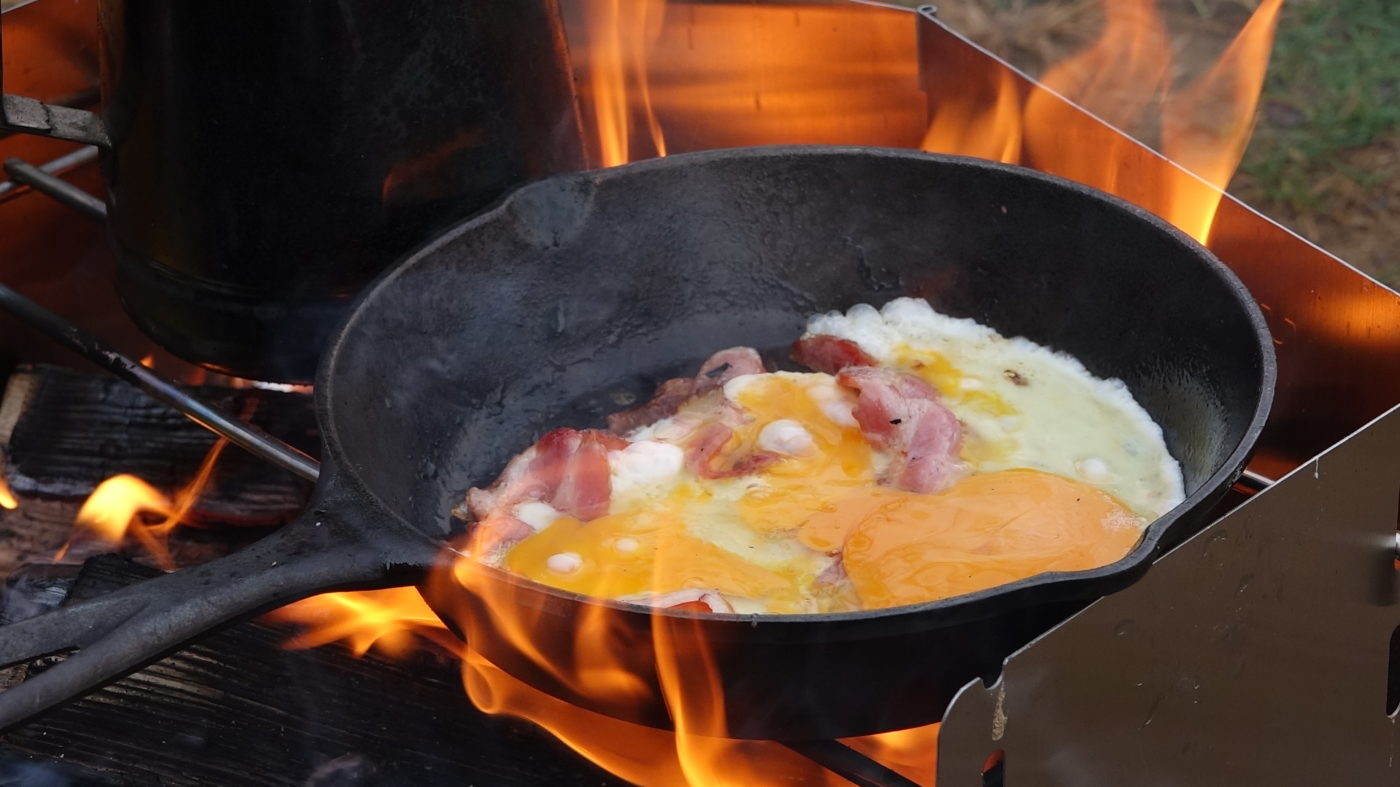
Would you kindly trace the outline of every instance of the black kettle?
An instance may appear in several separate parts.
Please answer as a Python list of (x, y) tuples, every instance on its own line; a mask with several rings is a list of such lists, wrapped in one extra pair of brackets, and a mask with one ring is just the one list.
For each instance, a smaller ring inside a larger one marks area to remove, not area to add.
[(323, 345), (353, 295), (378, 272), (431, 236), (435, 229), (484, 207), (509, 188), (531, 177), (582, 168), (584, 159), (576, 104), (557, 0), (199, 0), (99, 0), (103, 106), (101, 116), (6, 94), (0, 107), (0, 126), (101, 146), (111, 236), (117, 252), (117, 289), (131, 317), (158, 343), (186, 359), (237, 376), (276, 381), (311, 380)]

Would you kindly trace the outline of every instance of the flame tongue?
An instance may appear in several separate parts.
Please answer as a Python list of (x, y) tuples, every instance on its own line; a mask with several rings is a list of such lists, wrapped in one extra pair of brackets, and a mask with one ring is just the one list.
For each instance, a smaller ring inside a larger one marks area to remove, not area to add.
[(18, 502), (10, 488), (2, 470), (0, 470), (0, 508), (8, 510), (13, 510), (18, 508)]
[[(1162, 153), (1219, 190), (1227, 186), (1242, 159), (1254, 127), (1255, 112), (1264, 81), (1283, 0), (1264, 0), (1238, 36), (1212, 68), (1184, 89), (1170, 96), (1164, 105), (1162, 117)], [(1195, 202), (1190, 197), (1178, 199), (1168, 219), (1198, 239), (1206, 241), (1221, 196), (1215, 195)]]
[[(140, 478), (127, 474), (120, 474), (104, 480), (86, 500), (76, 516), (73, 532), (68, 541), (53, 558), (57, 561), (64, 558), (79, 540), (94, 541), (112, 546), (121, 545), (130, 535), (164, 570), (175, 570), (166, 545), (168, 534), (185, 520), (212, 477), (218, 459), (228, 442), (220, 437), (205, 457), (195, 478), (175, 495), (172, 500)], [(145, 520), (150, 516), (162, 517), (160, 522), (151, 525)]]
[[(538, 723), (566, 745), (627, 781), (656, 787), (751, 787), (764, 784), (849, 785), (845, 780), (777, 742), (726, 740), (723, 708), (711, 654), (697, 635), (697, 619), (653, 618), (652, 645), (657, 651), (656, 667), (676, 732), (630, 723), (562, 701), (508, 673), (471, 648), (457, 644), (451, 648), (461, 659), (462, 682), (473, 704), (486, 713), (511, 715)], [(539, 607), (523, 597), (507, 607), (490, 606), (489, 620), (470, 620), (469, 638), (494, 635), (512, 639), (512, 646), (548, 659), (549, 674), (597, 697), (637, 701), (648, 682), (632, 672), (625, 655), (637, 649), (620, 631), (615, 611), (593, 606), (576, 628), (575, 640), (558, 649), (540, 639), (549, 619), (538, 617)], [(268, 617), (311, 628), (286, 643), (292, 648), (313, 647), (336, 640), (346, 641), (358, 654), (374, 648), (401, 655), (413, 635), (449, 645), (444, 628), (415, 589), (399, 588), (380, 591), (326, 594), (289, 605)], [(929, 783), (934, 770), (938, 727), (934, 726), (842, 740), (847, 745), (921, 783)], [(515, 592), (500, 584), (494, 592), (478, 564), (465, 559), (435, 571), (426, 586), (431, 595), (472, 615), (463, 605), (463, 582), (477, 593), (494, 593), (498, 603)]]
[(646, 52), (659, 34), (666, 3), (662, 0), (583, 0), (583, 16), (588, 21), (584, 29), (587, 77), (583, 82), (586, 111), (591, 114), (596, 132), (596, 161), (603, 166), (615, 166), (630, 161), (633, 140), (640, 124), (645, 126), (656, 155), (666, 156), (665, 140), (652, 107)]
[[(995, 154), (995, 140), (1022, 139), (1022, 162), (1129, 199), (1152, 210), (1203, 242), (1207, 240), (1217, 207), (1248, 143), (1282, 1), (1265, 0), (1216, 64), (1185, 87), (1171, 86), (1172, 63), (1170, 40), (1154, 0), (1102, 1), (1105, 19), (1104, 33), (1093, 45), (1050, 68), (1025, 99), (1022, 116), (1008, 125), (1006, 107), (1019, 101), (1014, 85), (1002, 84), (993, 110), (989, 101), (963, 112), (937, 110), (924, 149), (1012, 160)], [(1146, 183), (1123, 168), (1131, 142), (1115, 133), (1071, 139), (1065, 129), (1084, 128), (1064, 99), (1072, 100), (1112, 126), (1127, 130), (1160, 128), (1162, 152), (1189, 172), (1160, 183)], [(1002, 119), (989, 126), (990, 114)]]

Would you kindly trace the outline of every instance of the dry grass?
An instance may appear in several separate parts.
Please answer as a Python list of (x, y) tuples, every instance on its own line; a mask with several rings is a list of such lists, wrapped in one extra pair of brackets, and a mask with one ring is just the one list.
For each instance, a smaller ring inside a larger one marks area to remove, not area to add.
[(940, 18), (955, 29), (1035, 76), (1047, 66), (1075, 52), (1096, 35), (1103, 21), (1098, 0), (1063, 0), (1056, 2), (1041, 0), (983, 0), (979, 2), (960, 1), (938, 4)]

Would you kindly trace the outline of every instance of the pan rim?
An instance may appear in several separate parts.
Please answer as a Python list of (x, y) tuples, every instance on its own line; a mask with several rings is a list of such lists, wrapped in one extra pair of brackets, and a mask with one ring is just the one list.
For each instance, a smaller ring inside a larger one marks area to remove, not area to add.
[(1087, 185), (1026, 167), (976, 158), (898, 148), (849, 145), (773, 145), (705, 150), (634, 162), (620, 166), (559, 175), (529, 183), (506, 194), (496, 205), (440, 233), (396, 262), (360, 293), (329, 344), (317, 374), (316, 409), (324, 450), (338, 477), (351, 482), (373, 500), (378, 510), (414, 532), (424, 532), (389, 506), (355, 471), (344, 452), (333, 414), (334, 372), (346, 338), (362, 318), (367, 304), (418, 263), (465, 234), (505, 217), (513, 206), (540, 188), (566, 181), (590, 183), (717, 160), (863, 156), (904, 160), (915, 159), (994, 172), (1039, 181), (1104, 204), (1148, 225), (1197, 258), (1222, 281), (1249, 321), (1259, 352), (1258, 398), (1246, 428), (1224, 462), (1179, 504), (1149, 524), (1134, 549), (1114, 563), (1088, 570), (1046, 572), (975, 592), (916, 604), (849, 612), (765, 614), (707, 613), (651, 607), (557, 589), (490, 566), (482, 566), (501, 580), (557, 601), (676, 619), (696, 619), (716, 623), (790, 628), (793, 623), (855, 623), (907, 616), (924, 623), (913, 628), (935, 628), (990, 617), (1002, 611), (993, 607), (1022, 601), (1039, 591), (1046, 597), (1019, 607), (1072, 599), (1092, 601), (1102, 594), (1074, 592), (1082, 587), (1121, 578), (1126, 586), (1135, 575), (1147, 571), (1171, 525), (1224, 490), (1242, 474), (1272, 409), (1278, 372), (1272, 337), (1256, 301), (1235, 272), (1204, 245), (1155, 214), (1127, 201)]

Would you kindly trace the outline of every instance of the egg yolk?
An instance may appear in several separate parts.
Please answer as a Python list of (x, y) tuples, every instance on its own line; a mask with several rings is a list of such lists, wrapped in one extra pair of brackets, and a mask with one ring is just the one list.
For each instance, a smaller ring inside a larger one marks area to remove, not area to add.
[(1034, 470), (1013, 470), (969, 476), (942, 493), (931, 495), (886, 493), (891, 499), (853, 527), (845, 542), (844, 565), (864, 608), (880, 608), (929, 601), (989, 588), (1044, 572), (1082, 570), (1106, 565), (1126, 555), (1141, 537), (1143, 521), (1110, 495), (1081, 482)]

